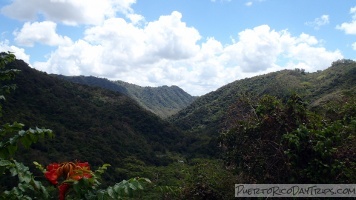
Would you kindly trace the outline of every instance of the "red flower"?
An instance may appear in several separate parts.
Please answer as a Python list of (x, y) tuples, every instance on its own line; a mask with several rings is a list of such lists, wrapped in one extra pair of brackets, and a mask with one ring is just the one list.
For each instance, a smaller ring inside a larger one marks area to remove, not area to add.
[[(61, 164), (55, 163), (49, 164), (46, 169), (45, 176), (53, 185), (57, 185), (58, 183), (58, 178), (62, 177), (65, 180), (79, 180), (83, 178), (91, 178), (92, 176), (92, 172), (88, 163), (88, 162), (81, 163), (79, 162), (74, 163), (72, 162), (66, 162), (62, 163), (59, 163)], [(65, 195), (68, 190), (71, 186), (71, 184), (67, 182), (58, 186), (59, 192), (59, 196), (60, 200), (64, 200), (65, 199)]]
[(78, 163), (80, 162), (76, 163), (76, 167), (75, 171), (76, 173), (71, 176), (72, 179), (77, 180), (81, 179), (82, 178), (91, 178), (92, 176), (88, 162), (82, 163)]
[(82, 163), (78, 162), (76, 164), (77, 167), (81, 167), (80, 168), (89, 170), (90, 168), (89, 163), (87, 162)]
[(49, 165), (48, 164), (47, 169), (45, 173), (45, 177), (54, 185), (57, 185), (58, 183), (57, 178), (58, 180), (58, 176), (57, 171), (60, 165), (58, 163), (54, 163)]
[(61, 200), (65, 200), (65, 195), (66, 193), (70, 187), (70, 185), (66, 183), (61, 184), (58, 188), (59, 190), (59, 199)]

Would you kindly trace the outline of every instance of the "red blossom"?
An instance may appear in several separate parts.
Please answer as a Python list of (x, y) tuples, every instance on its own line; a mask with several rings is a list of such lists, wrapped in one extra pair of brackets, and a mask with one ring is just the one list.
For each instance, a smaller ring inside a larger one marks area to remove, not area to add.
[[(65, 180), (79, 180), (83, 178), (90, 178), (92, 177), (92, 173), (88, 162), (82, 162), (84, 163), (78, 162), (75, 163), (71, 162), (64, 162), (64, 163), (57, 164), (59, 163), (53, 163), (48, 165), (44, 174), (47, 179), (54, 185), (58, 185), (58, 178), (62, 177)], [(59, 192), (59, 196), (60, 200), (64, 200), (65, 199), (65, 195), (68, 190), (71, 186), (68, 182), (66, 182), (58, 186)]]
[(59, 191), (59, 199), (61, 200), (65, 200), (65, 195), (68, 190), (70, 187), (70, 185), (66, 183), (63, 183), (58, 187)]
[(90, 166), (88, 162), (84, 162), (84, 163), (77, 162), (76, 165), (77, 167), (81, 167), (80, 168), (89, 170), (90, 168)]
[(54, 163), (49, 165), (48, 164), (47, 169), (45, 173), (45, 177), (54, 185), (57, 185), (58, 183), (57, 178), (58, 180), (58, 176), (57, 171), (60, 165), (58, 163)]

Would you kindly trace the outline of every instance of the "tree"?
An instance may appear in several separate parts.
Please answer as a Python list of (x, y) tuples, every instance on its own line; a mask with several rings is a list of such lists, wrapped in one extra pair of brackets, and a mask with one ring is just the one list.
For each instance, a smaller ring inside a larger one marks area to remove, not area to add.
[[(23, 130), (24, 124), (15, 122), (11, 124), (7, 123), (2, 125), (0, 129), (0, 136), (1, 140), (0, 145), (0, 176), (7, 175), (9, 180), (16, 175), (19, 183), (9, 190), (6, 186), (2, 186), (3, 193), (0, 196), (4, 198), (31, 199), (31, 196), (38, 196), (42, 198), (48, 198), (48, 193), (42, 183), (34, 179), (34, 177), (27, 167), (21, 163), (13, 159), (13, 157), (18, 147), (19, 143), (28, 148), (33, 143), (46, 136), (53, 137), (52, 131), (48, 129), (43, 129), (37, 128), (33, 129)], [(5, 95), (17, 87), (13, 84), (3, 84), (3, 82), (13, 79), (19, 71), (14, 69), (6, 69), (7, 65), (15, 60), (15, 56), (9, 52), (9, 53), (0, 53), (0, 79), (1, 83), (0, 92), (0, 98), (3, 102), (5, 99)], [(0, 103), (0, 115), (1, 117), (2, 107)]]
[[(227, 131), (223, 132), (220, 137), (221, 145), (224, 152), (224, 158), (227, 165), (241, 175), (243, 182), (250, 183), (351, 183), (355, 181), (355, 146), (350, 144), (355, 143), (356, 125), (356, 121), (354, 116), (350, 116), (349, 111), (343, 113), (348, 113), (336, 121), (328, 119), (327, 116), (312, 112), (308, 109), (307, 105), (298, 95), (294, 94), (285, 103), (273, 96), (264, 96), (255, 103), (245, 100), (240, 100), (240, 105), (248, 105), (246, 110), (240, 109), (245, 112), (237, 113), (234, 121), (230, 116), (230, 126)], [(354, 110), (355, 105), (345, 104), (347, 110)]]
[[(0, 178), (5, 178), (7, 185), (0, 185), (0, 199), (52, 199), (53, 193), (51, 186), (45, 187), (46, 184), (36, 180), (34, 176), (24, 164), (13, 159), (13, 156), (17, 150), (19, 145), (23, 145), (25, 148), (29, 148), (32, 144), (47, 136), (51, 138), (54, 136), (53, 132), (49, 129), (35, 127), (34, 129), (23, 130), (24, 124), (14, 122), (12, 123), (6, 123), (0, 127)], [(67, 197), (71, 199), (117, 199), (128, 196), (133, 196), (133, 191), (143, 189), (143, 185), (151, 181), (144, 178), (133, 178), (128, 180), (124, 180), (103, 190), (99, 188), (101, 176), (105, 171), (109, 165), (105, 164), (96, 171), (91, 171), (88, 162), (81, 163), (81, 162), (52, 163), (45, 170), (39, 163), (35, 162), (36, 167), (43, 171), (44, 175), (49, 181), (57, 187), (58, 179), (62, 179), (62, 183), (58, 185), (58, 190), (59, 199), (63, 200)], [(11, 84), (4, 82), (13, 79), (20, 70), (11, 69), (7, 69), (10, 63), (15, 62), (15, 56), (9, 52), (7, 53), (0, 53), (0, 100), (4, 101), (7, 93), (16, 88), (15, 84)], [(0, 103), (0, 115), (2, 111), (2, 106)], [(9, 185), (10, 182), (14, 182), (14, 185)]]

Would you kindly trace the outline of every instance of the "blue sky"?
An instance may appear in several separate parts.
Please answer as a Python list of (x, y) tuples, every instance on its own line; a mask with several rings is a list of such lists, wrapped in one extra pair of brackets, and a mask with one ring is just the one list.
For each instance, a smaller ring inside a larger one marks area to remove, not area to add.
[(38, 70), (65, 75), (90, 75), (107, 78), (111, 80), (120, 80), (143, 86), (177, 85), (192, 95), (203, 95), (235, 80), (285, 69), (302, 68), (310, 72), (327, 68), (333, 61), (344, 58), (356, 60), (356, 2), (347, 0), (297, 0), (128, 0), (1, 0), (0, 5), (0, 51), (13, 51), (18, 58), (22, 59)]

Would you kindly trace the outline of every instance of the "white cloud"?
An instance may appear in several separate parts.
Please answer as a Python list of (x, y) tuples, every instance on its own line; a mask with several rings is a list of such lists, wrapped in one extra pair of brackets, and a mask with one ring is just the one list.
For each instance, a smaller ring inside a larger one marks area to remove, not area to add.
[(181, 59), (188, 58), (195, 55), (199, 51), (199, 47), (196, 43), (201, 37), (199, 33), (195, 28), (187, 27), (185, 23), (181, 21), (182, 16), (180, 12), (175, 11), (169, 16), (161, 16), (158, 21), (148, 23), (148, 24), (144, 31), (147, 38), (146, 43), (148, 46), (148, 52), (152, 52), (152, 56), (165, 58), (170, 59)]
[[(121, 18), (113, 18), (105, 20), (101, 25), (87, 28), (82, 39), (76, 41), (69, 45), (61, 45), (52, 53), (46, 62), (35, 62), (33, 67), (51, 73), (58, 73), (68, 75), (91, 75), (104, 77), (115, 80), (121, 80), (144, 86), (177, 85), (193, 95), (202, 95), (235, 80), (286, 68), (293, 69), (297, 67), (302, 67), (309, 71), (314, 71), (328, 67), (332, 61), (343, 58), (342, 54), (338, 50), (332, 51), (326, 50), (318, 40), (313, 36), (303, 33), (298, 36), (293, 36), (287, 30), (277, 31), (265, 25), (241, 31), (231, 44), (223, 45), (214, 38), (208, 38), (202, 41), (199, 33), (195, 28), (187, 26), (182, 20), (180, 12), (173, 12), (169, 15), (162, 16), (156, 21), (148, 22), (144, 26), (138, 25), (132, 21), (128, 22)], [(283, 64), (282, 60), (287, 60)]]
[(316, 45), (320, 42), (313, 36), (311, 36), (307, 34), (303, 33), (297, 38), (299, 39), (295, 40), (300, 43), (305, 43), (309, 45)]
[(329, 24), (329, 16), (327, 15), (323, 15), (320, 17), (313, 20), (315, 21), (306, 22), (305, 24), (309, 26), (314, 27), (315, 30), (319, 30), (321, 26), (323, 26)]
[(250, 2), (246, 2), (245, 5), (248, 6), (252, 6), (253, 4), (253, 2), (249, 1)]
[(26, 54), (24, 49), (22, 48), (17, 47), (12, 45), (9, 45), (9, 41), (5, 40), (6, 41), (0, 41), (0, 52), (13, 52), (17, 59), (20, 59), (27, 63), (30, 63), (30, 56)]
[(65, 36), (61, 36), (56, 33), (56, 24), (53, 22), (49, 21), (46, 21), (42, 22), (36, 22), (32, 23), (28, 22), (25, 23), (20, 31), (16, 31), (14, 32), (15, 38), (15, 40), (19, 45), (32, 47), (36, 42), (43, 44), (52, 46), (63, 45), (68, 45), (72, 43), (71, 39), (70, 38)]
[(101, 64), (105, 67), (105, 63), (101, 60), (103, 50), (101, 46), (97, 45), (92, 45), (87, 42), (82, 40), (79, 40), (71, 45), (67, 46), (61, 46), (57, 49), (55, 53), (52, 53), (49, 59), (45, 62), (35, 62), (34, 67), (40, 70), (45, 71), (52, 73), (56, 73), (70, 75), (77, 75), (84, 74), (88, 75), (91, 74), (95, 75), (101, 74), (101, 68), (97, 65)]
[[(64, 60), (69, 61), (76, 56), (78, 61), (86, 51), (82, 51), (78, 48), (84, 47), (88, 50), (92, 46), (100, 47), (100, 52), (97, 51), (98, 55), (91, 55), (91, 57), (100, 57), (92, 63), (103, 63), (101, 70), (90, 71), (99, 75), (113, 76), (116, 72), (120, 72), (128, 70), (130, 66), (142, 68), (146, 68), (149, 64), (158, 62), (163, 59), (174, 60), (186, 59), (193, 56), (199, 51), (199, 47), (196, 43), (200, 38), (198, 31), (191, 27), (187, 27), (185, 23), (181, 21), (181, 13), (174, 12), (170, 15), (166, 16), (162, 16), (156, 21), (151, 22), (142, 28), (135, 26), (135, 24), (126, 22), (123, 18), (112, 18), (105, 21), (102, 25), (89, 28), (85, 31), (85, 36), (83, 40), (65, 48), (61, 47), (53, 54), (49, 62), (45, 63), (41, 63), (41, 69), (50, 69), (51, 67), (45, 67), (45, 65), (53, 67), (52, 70), (57, 71), (59, 65), (53, 64), (60, 60)], [(85, 65), (85, 70), (83, 70), (84, 64), (77, 62), (72, 62), (71, 64), (65, 65), (60, 65), (64, 68), (73, 68), (73, 66), (82, 66), (81, 70), (74, 70), (64, 69), (65, 72), (74, 71), (78, 72), (85, 71), (90, 72), (89, 66)], [(57, 56), (62, 58), (53, 60)]]
[(144, 17), (142, 15), (134, 14), (128, 14), (127, 17), (128, 18), (130, 19), (132, 23), (136, 25), (137, 24), (139, 24), (144, 21)]
[(107, 18), (111, 17), (115, 17), (117, 12), (127, 15), (134, 13), (130, 6), (136, 2), (136, 0), (99, 0), (101, 1), (93, 0), (24, 0), (15, 0), (9, 5), (5, 6), (1, 9), (1, 13), (12, 18), (23, 20), (34, 20), (38, 19), (39, 15), (43, 15), (47, 20), (64, 23), (68, 25), (87, 24), (99, 24)]
[(356, 6), (350, 9), (350, 14), (352, 14), (352, 21), (348, 23), (346, 22), (342, 23), (341, 25), (337, 25), (336, 28), (342, 30), (347, 34), (356, 34)]
[(266, 25), (262, 25), (254, 28), (255, 29), (247, 29), (239, 33), (239, 38), (238, 42), (231, 45), (225, 47), (224, 53), (229, 57), (228, 64), (231, 65), (240, 66), (243, 72), (251, 72), (262, 71), (267, 69), (273, 66), (276, 60), (278, 55), (281, 54), (283, 41), (280, 40), (280, 34), (274, 30), (270, 30), (270, 27)]
[[(85, 40), (95, 44), (99, 44), (109, 51), (115, 50), (114, 59), (111, 59), (113, 63), (117, 63), (137, 65), (141, 63), (154, 63), (161, 59), (169, 59), (174, 60), (185, 59), (194, 56), (199, 51), (199, 47), (196, 43), (201, 37), (196, 29), (189, 27), (187, 27), (185, 23), (181, 21), (181, 14), (177, 12), (172, 12), (172, 14), (167, 16), (161, 16), (157, 21), (149, 22), (145, 27), (141, 28), (127, 22), (121, 18), (114, 18), (106, 20), (103, 25), (90, 28), (85, 31)], [(108, 55), (112, 55), (112, 52), (108, 52)]]
[(352, 44), (353, 50), (356, 50), (356, 42)]

